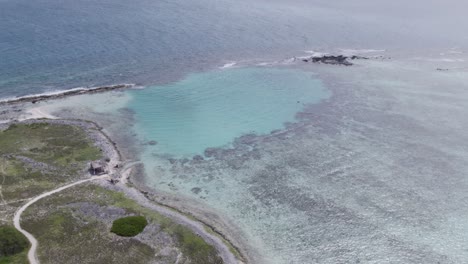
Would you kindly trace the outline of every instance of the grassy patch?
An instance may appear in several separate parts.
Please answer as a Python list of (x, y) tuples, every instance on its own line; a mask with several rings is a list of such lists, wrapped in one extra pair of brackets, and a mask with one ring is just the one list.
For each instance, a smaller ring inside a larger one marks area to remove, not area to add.
[[(120, 238), (107, 231), (110, 227), (97, 219), (81, 216), (74, 210), (65, 205), (71, 203), (91, 203), (104, 207), (115, 207), (125, 209), (125, 214), (143, 215), (150, 224), (159, 226), (159, 233), (164, 233), (172, 238), (170, 245), (162, 244), (156, 247), (163, 248), (168, 246), (178, 248), (182, 254), (184, 259), (190, 260), (191, 264), (216, 264), (223, 263), (215, 248), (187, 228), (156, 212), (141, 206), (133, 200), (129, 199), (122, 193), (109, 190), (93, 184), (86, 184), (74, 187), (64, 192), (46, 198), (38, 202), (25, 212), (24, 228), (31, 231), (38, 239), (40, 245), (48, 244), (48, 248), (39, 247), (39, 256), (43, 262), (51, 262), (60, 260), (60, 263), (71, 263), (65, 261), (59, 256), (84, 256), (88, 257), (97, 256), (103, 261), (108, 259), (119, 260), (119, 263), (147, 263), (155, 256), (155, 252), (146, 245), (136, 241), (135, 238)], [(115, 250), (123, 248), (123, 252), (129, 252), (126, 247), (132, 247), (133, 253), (123, 254)], [(36, 218), (37, 213), (47, 211), (47, 217)], [(168, 263), (175, 262), (176, 255)]]
[(60, 167), (67, 167), (71, 164), (75, 163), (79, 163), (83, 161), (96, 159), (102, 156), (100, 152), (87, 137), (86, 133), (80, 128), (75, 126), (43, 123), (36, 123), (32, 124), (14, 124), (4, 131), (0, 132), (0, 154), (7, 154), (20, 155), (28, 157), (38, 161), (54, 165)]
[(85, 169), (88, 161), (100, 158), (103, 154), (88, 138), (86, 132), (81, 128), (69, 125), (42, 123), (32, 124), (14, 124), (4, 131), (0, 131), (0, 181), (3, 186), (3, 195), (6, 202), (32, 197), (48, 190), (52, 189), (56, 186), (70, 181), (74, 178), (78, 178)]
[(133, 200), (126, 198), (124, 194), (119, 192), (113, 192), (97, 186), (91, 186), (89, 187), (94, 188), (96, 192), (100, 193), (100, 197), (107, 203), (119, 207), (124, 208), (135, 214), (142, 214), (152, 221), (158, 223), (163, 231), (169, 233), (177, 238), (178, 246), (184, 255), (190, 259), (192, 264), (224, 263), (218, 255), (216, 249), (186, 227), (173, 222), (172, 220), (160, 214), (141, 206)]
[(214, 263), (218, 264), (222, 264), (223, 262), (222, 258), (218, 256), (216, 249), (212, 246), (208, 244), (200, 237), (195, 234), (188, 228), (180, 225), (177, 225), (172, 228), (172, 233), (176, 235), (178, 239), (181, 249), (184, 255), (188, 256), (193, 264)]
[(120, 236), (128, 237), (132, 237), (142, 232), (147, 225), (148, 223), (145, 217), (141, 216), (130, 216), (128, 217), (120, 218), (114, 221), (112, 225), (111, 232), (112, 232)]
[(25, 228), (31, 231), (39, 241), (38, 256), (41, 263), (59, 263), (63, 264), (88, 263), (150, 263), (155, 253), (149, 246), (133, 239), (123, 241), (113, 239), (105, 223), (95, 219), (76, 214), (69, 208), (64, 207), (57, 209), (49, 208), (50, 212), (41, 217), (30, 218), (23, 220)]

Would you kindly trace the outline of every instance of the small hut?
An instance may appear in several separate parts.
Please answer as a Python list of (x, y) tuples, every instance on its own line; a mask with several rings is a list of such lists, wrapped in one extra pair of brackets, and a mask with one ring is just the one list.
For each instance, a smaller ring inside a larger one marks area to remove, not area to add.
[(98, 160), (99, 161), (95, 161), (91, 162), (90, 167), (90, 173), (93, 175), (101, 175), (106, 173), (106, 163), (102, 161)]

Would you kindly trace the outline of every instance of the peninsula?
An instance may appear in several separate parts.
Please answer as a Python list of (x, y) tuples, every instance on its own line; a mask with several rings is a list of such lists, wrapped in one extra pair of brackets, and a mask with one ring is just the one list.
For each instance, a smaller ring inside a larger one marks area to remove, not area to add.
[[(223, 237), (206, 225), (189, 216), (168, 207), (149, 200), (145, 197), (146, 192), (138, 191), (127, 179), (132, 167), (139, 162), (124, 161), (116, 146), (97, 124), (82, 120), (42, 120), (2, 123), (0, 129), (0, 174), (2, 178), (0, 186), (0, 206), (3, 212), (0, 227), (9, 236), (0, 238), (0, 243), (13, 243), (9, 252), (1, 252), (0, 263), (24, 263), (28, 260), (30, 264), (43, 263), (72, 263), (93, 261), (123, 263), (245, 263), (242, 254)], [(121, 236), (116, 233), (112, 224), (122, 218), (136, 216), (143, 218), (148, 223), (142, 229), (130, 236)], [(97, 174), (90, 170), (90, 164), (101, 163), (104, 168)], [(31, 246), (25, 243), (24, 235)]]

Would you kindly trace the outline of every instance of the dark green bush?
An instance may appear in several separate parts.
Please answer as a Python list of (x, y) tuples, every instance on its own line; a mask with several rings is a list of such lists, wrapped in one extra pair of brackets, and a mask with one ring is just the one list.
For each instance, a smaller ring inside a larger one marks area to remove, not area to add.
[(132, 237), (135, 236), (143, 231), (147, 224), (148, 224), (146, 218), (142, 216), (128, 216), (130, 217), (126, 217), (115, 220), (112, 225), (111, 232), (112, 232), (120, 236), (128, 237)]
[(26, 237), (14, 228), (9, 226), (0, 226), (0, 256), (10, 256), (21, 252), (29, 247), (29, 243)]

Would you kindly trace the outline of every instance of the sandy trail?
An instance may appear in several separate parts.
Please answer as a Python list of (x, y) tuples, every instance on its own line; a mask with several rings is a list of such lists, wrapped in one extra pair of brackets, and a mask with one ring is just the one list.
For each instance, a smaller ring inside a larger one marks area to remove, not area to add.
[(38, 201), (43, 198), (59, 192), (69, 188), (83, 183), (108, 177), (108, 175), (104, 175), (100, 176), (94, 177), (88, 179), (77, 181), (72, 183), (42, 194), (32, 199), (27, 203), (17, 210), (15, 214), (13, 219), (15, 228), (19, 231), (24, 235), (25, 235), (31, 244), (31, 248), (28, 252), (28, 259), (31, 264), (38, 264), (39, 260), (37, 259), (36, 252), (38, 243), (34, 236), (25, 230), (21, 228), (20, 222), (22, 213), (30, 206)]
[(19, 121), (22, 121), (32, 119), (41, 119), (45, 118), (50, 119), (56, 119), (58, 118), (54, 116), (49, 113), (42, 108), (44, 107), (36, 107), (27, 110), (25, 115), (22, 115), (19, 119)]
[(124, 165), (124, 166), (121, 170), (120, 177), (119, 179), (122, 184), (125, 185), (127, 184), (133, 167), (137, 165), (144, 164), (140, 161), (136, 161), (134, 162), (130, 162)]

